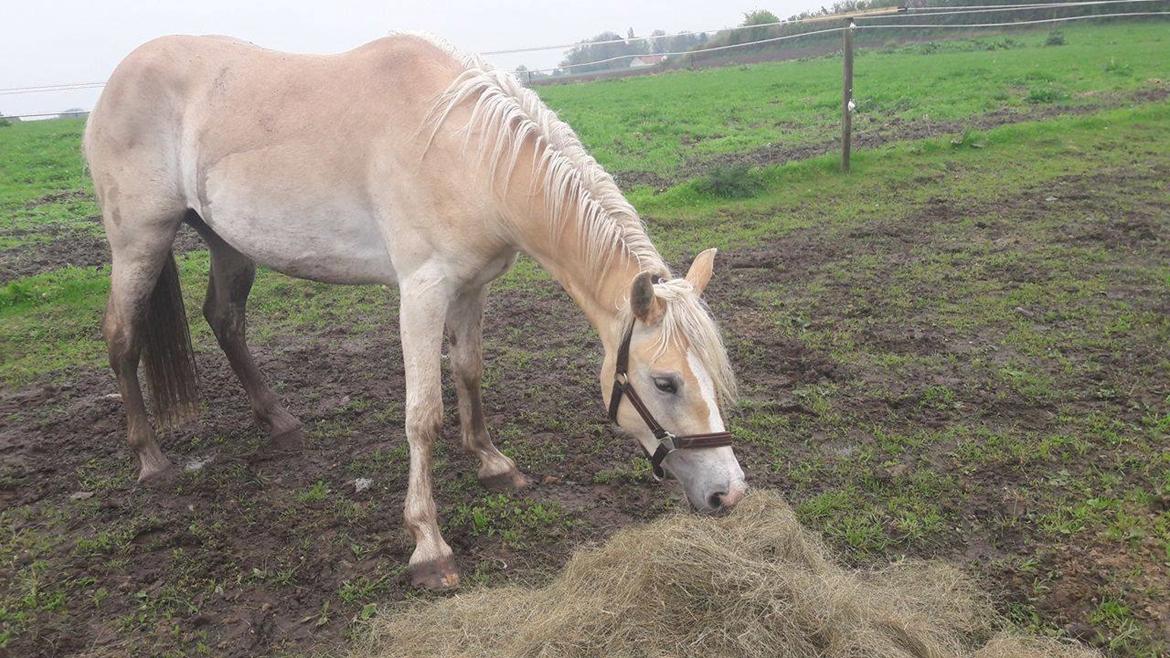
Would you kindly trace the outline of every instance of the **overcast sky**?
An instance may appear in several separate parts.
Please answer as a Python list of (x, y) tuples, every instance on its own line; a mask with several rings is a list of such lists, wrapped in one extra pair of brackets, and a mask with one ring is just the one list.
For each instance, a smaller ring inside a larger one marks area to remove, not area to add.
[[(36, 0), (7, 2), (0, 12), (0, 89), (57, 84), (104, 81), (120, 60), (137, 45), (154, 37), (174, 33), (232, 35), (269, 48), (303, 52), (341, 52), (396, 30), (421, 30), (444, 37), (463, 50), (476, 52), (574, 42), (607, 30), (625, 34), (630, 27), (641, 37), (658, 28), (673, 32), (719, 28), (737, 24), (745, 11), (762, 7), (784, 17), (821, 5), (813, 0), (781, 0), (777, 3), (746, 0), (585, 0), (567, 3), (559, 0), (456, 0), (448, 2), (385, 0)], [(7, 114), (54, 112), (71, 107), (91, 108), (100, 91), (96, 90), (13, 95), (0, 93), (0, 112)], [(510, 69), (522, 63), (533, 69), (557, 65), (562, 51), (491, 57), (496, 65)]]

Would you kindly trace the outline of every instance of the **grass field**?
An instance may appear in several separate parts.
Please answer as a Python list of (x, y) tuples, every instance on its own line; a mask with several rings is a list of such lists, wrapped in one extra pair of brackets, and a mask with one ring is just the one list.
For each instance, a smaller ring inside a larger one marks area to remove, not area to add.
[[(954, 42), (863, 53), (857, 61), (861, 126), (890, 134), (884, 145), (858, 151), (851, 175), (838, 174), (832, 155), (768, 165), (769, 144), (796, 149), (832, 139), (840, 61), (829, 58), (540, 89), (605, 164), (634, 182), (629, 193), (663, 254), (680, 268), (703, 247), (722, 248), (708, 299), (724, 327), (743, 392), (729, 419), (750, 482), (778, 489), (850, 564), (873, 565), (906, 556), (947, 559), (981, 580), (1011, 622), (1036, 633), (1075, 636), (1120, 656), (1158, 656), (1170, 651), (1170, 111), (1164, 94), (1170, 70), (1166, 24), (1067, 28), (1065, 46), (1042, 47), (1046, 32), (1012, 36), (1006, 49)], [(179, 257), (208, 409), (200, 423), (173, 433), (163, 449), (192, 468), (170, 492), (137, 487), (98, 327), (108, 284), (95, 208), (79, 157), (80, 122), (59, 121), (0, 128), (0, 307), (0, 581), (0, 647), (21, 655), (302, 655), (341, 647), (379, 607), (411, 597), (400, 572), (411, 550), (398, 522), (406, 477), (395, 291), (325, 286), (261, 272), (250, 305), (250, 334), (258, 359), (310, 430), (311, 446), (296, 462), (256, 463), (248, 457), (262, 438), (198, 310), (207, 274), (207, 253), (193, 248)], [(648, 480), (644, 459), (603, 427), (595, 374), (599, 349), (580, 313), (530, 260), (500, 280), (487, 314), (485, 402), (499, 444), (543, 484), (517, 495), (486, 494), (475, 484), (473, 464), (448, 441), (435, 466), (440, 514), (467, 581), (488, 586), (546, 579), (578, 545), (674, 507), (677, 493)], [(726, 189), (715, 163), (758, 162)], [(372, 488), (356, 493), (353, 478), (373, 477)]]
[[(1134, 26), (1079, 26), (1064, 28), (1065, 46), (1044, 47), (1047, 32), (1033, 32), (958, 41), (946, 41), (858, 51), (855, 65), (856, 131), (897, 131), (904, 124), (969, 122), (974, 128), (982, 115), (1007, 112), (1021, 114), (1099, 106), (1151, 88), (1151, 80), (1165, 80), (1165, 59), (1170, 56), (1170, 33), (1165, 24), (1153, 23)], [(750, 152), (766, 147), (804, 147), (830, 142), (839, 134), (841, 99), (841, 63), (838, 56), (805, 61), (769, 63), (594, 83), (540, 88), (541, 94), (578, 132), (603, 165), (617, 173), (647, 172), (671, 178), (682, 164), (721, 155)]]

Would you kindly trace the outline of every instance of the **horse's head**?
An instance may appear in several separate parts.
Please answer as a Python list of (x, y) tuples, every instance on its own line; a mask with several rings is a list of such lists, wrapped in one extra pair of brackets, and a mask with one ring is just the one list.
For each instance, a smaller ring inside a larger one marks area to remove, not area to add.
[(621, 315), (624, 343), (607, 358), (600, 377), (612, 420), (641, 444), (655, 465), (656, 474), (670, 473), (683, 485), (688, 501), (699, 511), (729, 510), (744, 494), (746, 487), (743, 473), (734, 454), (720, 414), (720, 404), (731, 401), (736, 385), (719, 332), (700, 296), (711, 276), (715, 252), (713, 248), (698, 255), (684, 279), (667, 280), (668, 273), (642, 272), (632, 283), (628, 308)]

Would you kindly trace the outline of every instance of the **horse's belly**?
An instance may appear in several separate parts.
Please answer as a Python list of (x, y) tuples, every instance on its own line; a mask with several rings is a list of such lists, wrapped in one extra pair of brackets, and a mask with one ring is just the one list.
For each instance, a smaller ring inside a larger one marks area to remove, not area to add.
[(286, 175), (258, 176), (239, 176), (229, 167), (216, 167), (206, 178), (197, 209), (208, 226), (233, 247), (261, 264), (291, 276), (332, 283), (394, 283), (395, 275), (385, 240), (373, 212), (363, 200), (364, 195), (345, 184), (323, 185), (311, 175), (297, 178)]

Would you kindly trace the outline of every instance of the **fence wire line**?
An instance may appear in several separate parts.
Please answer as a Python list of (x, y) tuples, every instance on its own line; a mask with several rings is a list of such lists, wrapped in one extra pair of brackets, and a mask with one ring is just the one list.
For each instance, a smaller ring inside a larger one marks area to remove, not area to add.
[[(908, 27), (921, 28), (999, 27), (1115, 17), (1170, 15), (1170, 11), (1164, 12), (1138, 12), (1099, 14), (1036, 20), (993, 23), (937, 24), (898, 24), (854, 25), (859, 29), (902, 28)], [(656, 54), (665, 57), (688, 55), (701, 55), (707, 53), (771, 43), (792, 39), (836, 32), (847, 29), (845, 26), (813, 31), (730, 45), (687, 51)], [(527, 73), (544, 73), (596, 65), (627, 59), (645, 56), (641, 54), (628, 54), (584, 63), (541, 69), (532, 69)], [(1131, 2), (1135, 0), (1097, 0), (1098, 3), (1117, 2)], [(872, 20), (880, 17), (875, 16), (868, 18), (858, 17), (854, 20)], [(1136, 0), (1163, 2), (1167, 0)]]
[[(843, 26), (841, 27), (831, 28), (741, 43), (696, 50), (664, 53), (657, 53), (653, 55), (664, 57), (680, 56), (690, 54), (694, 55), (756, 45), (772, 43), (796, 38), (838, 32), (847, 28)], [(632, 58), (649, 56), (645, 54), (627, 54), (609, 58), (588, 62), (541, 69), (534, 69), (527, 71), (531, 74), (591, 66)]]
[[(918, 13), (938, 11), (965, 10), (1008, 8), (1044, 8), (1054, 6), (1067, 6), (1072, 7), (1103, 3), (1093, 0), (1084, 2), (1046, 2), (1019, 4), (985, 5), (943, 5), (916, 7), (907, 7), (907, 13)], [(1114, 2), (1155, 2), (1163, 0), (1110, 0)]]
[(1003, 23), (976, 23), (954, 24), (889, 24), (867, 25), (856, 25), (856, 29), (909, 28), (975, 28), (998, 27), (1064, 22), (1091, 19), (1144, 16), (1170, 16), (1170, 10), (1160, 12), (1139, 12), (1100, 14), (1009, 22)]
[(0, 89), (0, 96), (7, 95), (15, 95), (33, 93), (68, 91), (105, 87), (106, 82), (94, 82), (92, 83), (80, 83), (69, 85), (59, 85), (48, 87), (36, 87), (18, 88)]
[[(1033, 20), (992, 23), (936, 24), (862, 24), (852, 26), (857, 29), (910, 28), (924, 29), (937, 28), (981, 28), (1054, 23), (1094, 19), (1146, 16), (1170, 16), (1170, 11), (1155, 12), (1133, 12), (1086, 15)], [(689, 51), (681, 51), (656, 54), (663, 57), (695, 55), (761, 45), (799, 38), (838, 32), (849, 28), (841, 27), (818, 30), (754, 41)], [(106, 82), (94, 82), (44, 86), (38, 87), (0, 89), (0, 95), (46, 91), (58, 91), (77, 90), (104, 87)], [(1009, 6), (1009, 8), (1058, 8), (1093, 5), (1141, 2), (1163, 2), (1167, 0), (1091, 0), (1087, 2), (1063, 3), (1049, 3)], [(628, 54), (589, 62), (541, 69), (532, 69), (527, 73), (545, 73), (607, 63), (646, 55)], [(9, 118), (28, 118), (58, 115), (66, 112), (40, 113), (16, 115), (0, 115)], [(885, 18), (885, 16), (855, 17), (854, 20), (871, 20)], [(526, 50), (522, 49), (507, 52), (524, 52), (545, 49), (535, 48)], [(771, 25), (792, 24), (796, 22), (780, 22)], [(973, 8), (991, 8), (987, 6), (969, 6)], [(923, 16), (944, 15), (940, 13), (929, 14)], [(603, 73), (612, 71), (597, 71)]]
[[(1087, 2), (1067, 3), (1050, 3), (1030, 5), (1012, 5), (990, 8), (961, 8), (954, 11), (928, 11), (921, 13), (913, 9), (909, 9), (904, 13), (884, 15), (858, 16), (854, 20), (881, 20), (893, 18), (903, 18), (910, 15), (919, 15), (923, 17), (929, 17), (986, 13), (1028, 11), (1048, 9), (1059, 10), (1087, 6), (1146, 3), (1148, 2), (1163, 3), (1169, 0), (1092, 0)], [(952, 9), (948, 8), (936, 7), (922, 9)]]
[[(487, 51), (478, 54), (486, 56), (525, 53), (552, 50), (559, 50), (600, 45), (607, 45), (664, 39), (668, 39), (680, 36), (692, 36), (711, 33), (726, 32), (732, 32), (751, 29), (757, 29), (839, 19), (844, 19), (844, 17), (830, 16), (816, 16), (808, 18), (791, 20), (784, 20), (762, 24), (727, 27), (704, 30), (690, 30), (678, 32), (674, 34), (615, 39), (600, 41), (580, 41), (576, 43)], [(887, 9), (892, 16), (903, 8), (891, 7)], [(1165, 0), (1124, 0), (1140, 2), (1161, 1)], [(648, 53), (652, 54), (666, 54), (664, 53)]]
[[(480, 52), (483, 56), (526, 53), (598, 45), (606, 45), (664, 39), (679, 36), (688, 36), (711, 33), (724, 32), (792, 25), (829, 20), (848, 20), (849, 14), (839, 15), (811, 16), (807, 18), (779, 21), (755, 25), (718, 28), (706, 30), (691, 30), (665, 35), (614, 39), (594, 42), (580, 41), (574, 43)], [(863, 12), (855, 19), (891, 18), (908, 13), (929, 12), (933, 10), (983, 10), (987, 11), (1022, 10), (1037, 8), (1058, 8), (1125, 3), (1162, 2), (1167, 0), (1090, 0), (1083, 2), (1057, 2), (1022, 4), (957, 6), (949, 7), (901, 7), (879, 8), (871, 11), (889, 10), (889, 15), (874, 14), (867, 17)]]

